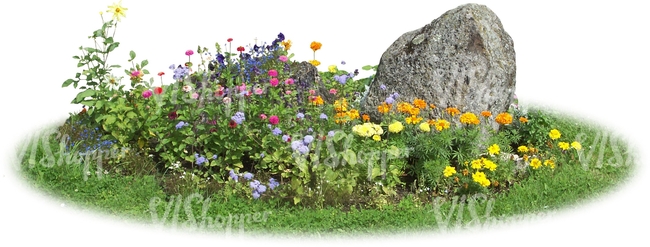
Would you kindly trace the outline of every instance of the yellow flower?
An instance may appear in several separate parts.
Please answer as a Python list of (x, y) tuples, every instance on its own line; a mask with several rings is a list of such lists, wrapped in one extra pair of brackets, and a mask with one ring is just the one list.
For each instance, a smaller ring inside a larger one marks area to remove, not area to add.
[(521, 145), (523, 146), (519, 146), (517, 150), (521, 153), (527, 153), (529, 151), (528, 147)]
[(527, 123), (528, 121), (529, 120), (525, 117), (520, 117), (519, 120), (521, 123)]
[(447, 121), (443, 119), (441, 120), (437, 120), (436, 123), (436, 128), (438, 131), (442, 131), (444, 129), (448, 129), (450, 126), (450, 122)]
[(378, 135), (373, 135), (372, 139), (373, 137), (373, 140), (378, 141), (382, 140), (380, 139), (382, 138)]
[(560, 142), (558, 143), (558, 147), (559, 147), (563, 150), (568, 150), (570, 148), (570, 144), (566, 142)]
[(388, 126), (388, 128), (389, 132), (396, 133), (398, 133), (404, 129), (404, 127), (402, 123), (398, 121), (396, 121), (394, 122)]
[(365, 125), (356, 125), (352, 127), (352, 132), (360, 136), (364, 137), (368, 137), (372, 136), (371, 129), (369, 126)]
[(530, 166), (534, 169), (538, 169), (542, 164), (542, 162), (537, 158), (532, 158), (530, 162)]
[(319, 106), (317, 105), (323, 105), (324, 103), (323, 98), (322, 100), (321, 96), (318, 96), (312, 99), (312, 104)]
[(409, 110), (409, 113), (413, 116), (419, 115), (420, 109), (415, 107), (411, 107)]
[(552, 129), (549, 133), (549, 137), (553, 140), (555, 140), (561, 137), (561, 135), (560, 131), (556, 129)]
[(113, 3), (113, 5), (108, 6), (108, 8), (107, 12), (109, 13), (113, 13), (113, 19), (116, 19), (117, 21), (121, 21), (121, 17), (125, 17), (125, 13), (128, 9), (121, 6), (122, 2), (121, 0), (118, 2), (120, 3)]
[(488, 148), (488, 153), (492, 155), (494, 155), (499, 154), (500, 148), (497, 144), (494, 144), (489, 147)]
[(427, 107), (427, 105), (425, 101), (421, 99), (416, 98), (415, 100), (414, 98), (413, 105), (416, 107), (420, 109), (423, 109)]
[(378, 111), (383, 114), (388, 113), (392, 107), (392, 105), (390, 104), (386, 104), (388, 103), (383, 102), (381, 106), (380, 104), (378, 107)]
[(483, 172), (477, 172), (473, 174), (472, 173), (472, 177), (475, 182), (484, 187), (488, 187), (490, 185), (490, 181), (488, 180)]
[(310, 45), (310, 47), (314, 52), (320, 49), (322, 45), (320, 42), (313, 41)]
[(349, 116), (351, 120), (360, 118), (360, 116), (358, 110), (354, 109), (350, 109), (352, 110), (348, 111), (348, 116)]
[(334, 107), (336, 112), (346, 112), (347, 110), (348, 104), (346, 99), (344, 98), (340, 99), (342, 100), (336, 100), (334, 103)]
[(571, 143), (571, 147), (577, 150), (581, 150), (582, 147), (580, 143), (576, 141), (575, 141)]
[(406, 117), (405, 119), (406, 123), (410, 124), (414, 124), (414, 125), (419, 123), (419, 122), (423, 120), (423, 118), (415, 116), (409, 116), (411, 117)]
[(552, 170), (553, 169), (555, 168), (555, 162), (552, 160), (545, 160), (544, 162), (544, 166), (550, 166)]
[(497, 167), (496, 163), (495, 163), (490, 160), (483, 158), (482, 159), (483, 167), (490, 170), (491, 171), (495, 171)]
[(495, 119), (496, 122), (500, 124), (505, 125), (512, 123), (512, 116), (508, 113), (504, 113), (506, 112), (498, 114), (496, 118)]
[(434, 109), (437, 107), (433, 104), (429, 104), (430, 109)]
[(460, 122), (464, 124), (472, 124), (477, 125), (481, 122), (480, 121), (476, 115), (470, 112), (469, 112), (462, 114), (460, 117)]
[(284, 50), (287, 51), (289, 50), (292, 44), (292, 41), (290, 40), (285, 40), (287, 41), (282, 41), (282, 45), (284, 46)]
[(348, 118), (347, 120), (348, 116), (347, 113), (343, 112), (339, 112), (334, 115), (335, 123), (340, 124), (338, 123), (343, 123), (347, 122)]
[(486, 118), (491, 116), (491, 112), (489, 111), (482, 111), (481, 114), (483, 117), (487, 117)]
[(446, 112), (452, 116), (455, 116), (456, 114), (460, 114), (460, 112), (457, 108), (453, 107), (448, 107), (447, 109), (446, 107)]
[(334, 73), (338, 71), (337, 66), (335, 65), (330, 65), (328, 68), (329, 72)]
[(444, 177), (449, 177), (456, 173), (456, 172), (455, 168), (450, 166), (446, 166), (443, 172)]
[(482, 160), (478, 159), (476, 159), (471, 162), (471, 168), (474, 169), (479, 170), (483, 167)]
[(405, 113), (410, 113), (411, 109), (414, 107), (410, 104), (405, 102), (400, 102), (399, 104), (398, 102), (397, 108), (398, 112)]
[(424, 122), (419, 125), (420, 130), (424, 131), (425, 132), (430, 132), (430, 127), (428, 123)]
[(311, 60), (308, 62), (315, 66), (319, 66), (321, 63), (317, 60)]

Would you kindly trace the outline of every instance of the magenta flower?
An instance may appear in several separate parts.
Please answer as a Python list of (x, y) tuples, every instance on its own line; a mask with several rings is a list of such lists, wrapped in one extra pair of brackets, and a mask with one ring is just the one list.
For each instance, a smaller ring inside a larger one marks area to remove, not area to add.
[(185, 55), (190, 56), (194, 54), (195, 53), (191, 50), (187, 50), (185, 53)]
[(285, 84), (290, 85), (294, 84), (294, 80), (293, 78), (289, 78), (285, 80)]
[(242, 92), (247, 90), (245, 89), (247, 88), (244, 82), (243, 84), (242, 82), (241, 86), (236, 86), (238, 91)]
[(272, 78), (270, 81), (271, 86), (276, 87), (278, 85), (279, 81), (277, 78)]
[(272, 77), (276, 77), (278, 74), (277, 70), (269, 70), (268, 73), (268, 75)]
[(260, 88), (256, 88), (255, 87), (254, 92), (256, 95), (261, 95), (263, 92), (264, 91)]
[(279, 123), (279, 119), (278, 116), (274, 115), (270, 117), (269, 118), (269, 123), (271, 123), (273, 125), (277, 125)]
[(153, 93), (152, 92), (151, 90), (147, 90), (142, 93), (143, 98), (147, 98), (151, 97)]
[(333, 88), (329, 90), (330, 94), (336, 94), (337, 92), (337, 90)]
[(280, 61), (284, 62), (288, 61), (288, 57), (283, 55), (282, 54), (279, 58)]

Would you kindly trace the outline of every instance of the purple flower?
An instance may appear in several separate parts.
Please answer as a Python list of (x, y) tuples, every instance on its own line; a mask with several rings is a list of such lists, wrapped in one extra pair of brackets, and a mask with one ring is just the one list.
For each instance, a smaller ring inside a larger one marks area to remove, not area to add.
[(233, 180), (237, 182), (238, 181), (238, 177), (236, 173), (235, 174), (234, 170), (231, 169), (229, 173), (229, 177), (233, 179)]
[(313, 129), (311, 127), (309, 128), (308, 128), (307, 132), (311, 133), (312, 131), (313, 133)]
[(216, 154), (212, 156), (212, 159), (217, 159), (218, 156)]
[(335, 131), (329, 131), (328, 134), (329, 137), (334, 137), (335, 133)]
[(152, 92), (151, 90), (147, 90), (143, 92), (142, 95), (143, 98), (148, 98), (152, 96)]
[(392, 94), (391, 97), (393, 97), (395, 99), (399, 97), (399, 94), (396, 92)]
[(293, 141), (291, 144), (292, 151), (293, 149), (294, 151), (301, 147), (302, 146), (304, 146), (304, 143), (301, 141)]
[(276, 128), (272, 130), (272, 133), (277, 136), (277, 135), (281, 135), (282, 133), (282, 131), (278, 128), (276, 126)]
[(393, 104), (394, 102), (394, 98), (393, 100), (392, 96), (388, 97), (387, 97), (385, 101), (387, 104)]
[(196, 164), (199, 165), (200, 165), (207, 161), (207, 159), (205, 157), (201, 156), (196, 159)]
[(234, 116), (230, 118), (234, 121), (238, 124), (242, 124), (245, 119), (244, 114), (243, 112), (236, 112)]
[(380, 87), (381, 90), (386, 90), (386, 86), (383, 84), (381, 84)]
[(219, 53), (220, 54), (217, 54), (216, 58), (219, 64), (224, 64), (225, 57), (223, 56), (225, 55), (223, 55)]
[(242, 177), (247, 180), (251, 180), (254, 176), (252, 173), (246, 172), (245, 172)]
[(182, 121), (181, 121), (175, 126), (177, 130), (178, 129), (179, 129), (185, 126), (189, 125), (189, 124)]
[(334, 79), (337, 81), (342, 84), (345, 84), (347, 80), (348, 75), (336, 75), (335, 74)]
[(263, 158), (265, 157), (265, 153), (263, 151), (261, 154), (260, 152), (260, 157)]
[(303, 113), (299, 113), (296, 115), (297, 119), (304, 119), (305, 115)]
[(280, 41), (284, 41), (285, 39), (285, 37), (283, 33), (279, 33), (278, 36), (277, 36)]
[(328, 118), (328, 117), (325, 113), (321, 113), (320, 115), (320, 119), (322, 119), (327, 120)]
[(341, 61), (341, 64), (344, 65), (347, 63), (345, 61)]
[(175, 67), (175, 65), (173, 64), (169, 66), (169, 69), (172, 69), (172, 71)]
[(285, 134), (285, 135), (282, 136), (282, 140), (285, 142), (286, 142), (291, 138), (289, 136)]
[(261, 183), (257, 180), (255, 180), (249, 183), (250, 188), (254, 189), (255, 190), (260, 184)]
[(252, 197), (255, 199), (257, 199), (261, 196), (260, 193), (256, 192), (258, 191), (253, 191), (252, 193)]
[(267, 189), (265, 185), (261, 184), (260, 184), (256, 187), (255, 191), (256, 191), (260, 193), (264, 193), (266, 190)]
[(310, 151), (308, 147), (304, 145), (301, 146), (297, 148), (299, 149), (297, 149), (300, 153), (304, 155), (305, 154), (309, 153), (309, 151)]
[(277, 182), (274, 178), (270, 178), (269, 181), (269, 188), (272, 189), (272, 190), (278, 186), (279, 186), (279, 182)]
[(306, 135), (303, 139), (303, 141), (305, 145), (309, 145), (312, 141), (313, 143), (314, 137), (310, 135)]

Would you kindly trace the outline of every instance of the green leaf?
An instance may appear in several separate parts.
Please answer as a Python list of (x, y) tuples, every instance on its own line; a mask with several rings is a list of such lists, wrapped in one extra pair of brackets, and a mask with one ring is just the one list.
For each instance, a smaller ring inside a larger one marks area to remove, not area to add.
[(65, 81), (62, 85), (62, 87), (66, 87), (73, 83), (74, 82), (76, 81), (73, 79), (69, 79)]
[(74, 103), (78, 103), (81, 102), (84, 98), (94, 96), (96, 93), (96, 91), (92, 89), (88, 89), (84, 91), (79, 93), (75, 98), (76, 99), (72, 102)]
[(112, 52), (114, 50), (119, 46), (119, 42), (114, 42), (116, 43), (111, 43), (108, 47), (106, 52), (109, 53), (107, 52)]
[(362, 69), (368, 71), (368, 70), (372, 70), (373, 68), (374, 67), (370, 65), (366, 65), (362, 67)]
[(300, 204), (301, 198), (296, 196), (297, 197), (292, 198), (294, 199), (294, 203), (296, 206), (299, 202)]
[(141, 67), (146, 67), (144, 66), (148, 65), (149, 61), (148, 63), (148, 60), (143, 60), (141, 63)]
[(129, 56), (130, 56), (130, 60), (132, 60), (136, 57), (136, 53), (134, 51), (130, 51)]
[(346, 162), (353, 166), (357, 164), (356, 155), (351, 149), (347, 149), (342, 155)]
[(90, 53), (97, 52), (97, 49), (89, 47), (86, 47), (83, 49)]
[(116, 119), (117, 118), (113, 115), (110, 115), (106, 117), (105, 121), (105, 125), (110, 125), (114, 123), (115, 123)]
[(137, 114), (131, 111), (127, 112), (126, 116), (131, 119), (136, 118), (137, 116)]

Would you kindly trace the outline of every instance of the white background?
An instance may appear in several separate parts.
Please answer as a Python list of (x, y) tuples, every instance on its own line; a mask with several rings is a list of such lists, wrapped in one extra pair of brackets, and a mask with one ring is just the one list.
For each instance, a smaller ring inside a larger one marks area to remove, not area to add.
[[(363, 239), (361, 243), (377, 245), (422, 242), (428, 245), (475, 242), (487, 245), (538, 245), (551, 243), (594, 244), (604, 245), (639, 240), (648, 232), (642, 230), (649, 219), (646, 205), (648, 182), (647, 156), (641, 152), (647, 149), (647, 111), (640, 111), (648, 103), (646, 86), (648, 65), (647, 21), (642, 3), (622, 1), (607, 3), (592, 1), (583, 3), (544, 1), (540, 3), (481, 1), (495, 12), (514, 41), (517, 64), (517, 94), (524, 104), (541, 104), (606, 125), (625, 137), (637, 148), (640, 168), (633, 179), (613, 193), (544, 220), (508, 225), (502, 228), (468, 233), (385, 239)], [(68, 104), (78, 91), (71, 88), (61, 88), (61, 83), (78, 72), (76, 62), (70, 57), (78, 54), (77, 47), (92, 45), (86, 37), (101, 26), (98, 11), (105, 11), (111, 1), (63, 1), (13, 1), (3, 4), (1, 49), (2, 65), (2, 169), (0, 173), (0, 242), (41, 243), (63, 243), (75, 246), (94, 244), (106, 245), (118, 243), (205, 243), (219, 246), (225, 242), (217, 237), (168, 234), (101, 218), (91, 213), (60, 206), (63, 202), (49, 199), (27, 188), (18, 180), (13, 167), (15, 150), (26, 135), (49, 125), (59, 123), (80, 107)], [(351, 71), (364, 65), (376, 65), (385, 49), (402, 34), (425, 25), (445, 12), (466, 2), (456, 1), (416, 1), (406, 0), (390, 2), (366, 1), (124, 1), (128, 16), (119, 24), (115, 39), (122, 43), (109, 60), (128, 68), (127, 53), (135, 49), (139, 60), (148, 59), (150, 73), (166, 72), (165, 81), (171, 82), (170, 64), (185, 62), (184, 52), (199, 45), (213, 48), (215, 42), (223, 43), (232, 37), (234, 46), (254, 43), (254, 37), (270, 43), (280, 31), (293, 42), (292, 50), (299, 61), (311, 59), (310, 42), (315, 40), (324, 44), (316, 56), (322, 63), (320, 71), (345, 59), (347, 65), (338, 67)], [(315, 240), (314, 244), (334, 244)], [(291, 244), (286, 242), (258, 242)]]

